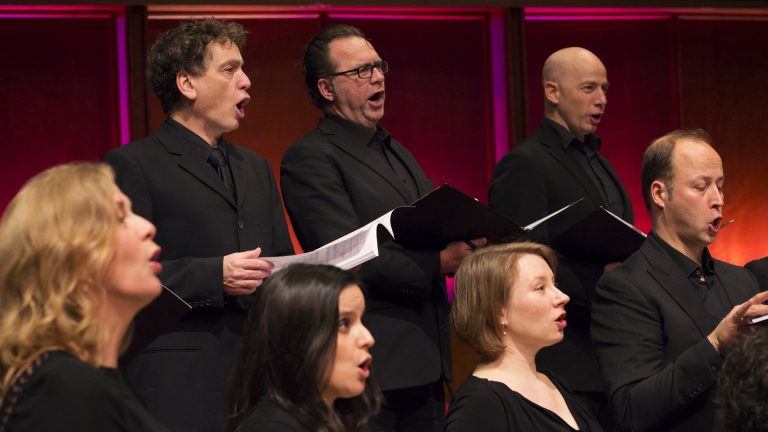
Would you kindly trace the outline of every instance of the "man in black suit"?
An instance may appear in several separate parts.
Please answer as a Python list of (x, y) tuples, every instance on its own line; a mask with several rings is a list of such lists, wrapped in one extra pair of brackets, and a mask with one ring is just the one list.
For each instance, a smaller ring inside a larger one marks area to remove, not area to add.
[(757, 279), (761, 291), (768, 290), (768, 257), (766, 257), (761, 259), (755, 260), (745, 264), (745, 268), (751, 272)]
[(712, 258), (707, 247), (714, 241), (721, 226), (723, 205), (723, 168), (719, 155), (711, 146), (709, 135), (702, 130), (679, 130), (666, 135), (654, 141), (644, 153), (642, 168), (642, 183), (644, 197), (654, 228), (640, 249), (598, 282), (592, 316), (592, 334), (608, 389), (608, 395), (623, 431), (694, 431), (721, 430), (713, 424), (712, 388), (725, 352), (739, 334), (748, 328), (746, 317), (768, 313), (768, 306), (759, 304), (768, 298), (768, 293), (759, 293), (754, 277), (743, 269)]
[[(598, 153), (601, 143), (595, 132), (606, 109), (608, 84), (606, 69), (598, 57), (583, 48), (571, 47), (554, 52), (545, 62), (542, 73), (545, 102), (545, 117), (536, 131), (501, 160), (494, 170), (489, 193), (489, 205), (520, 225), (527, 225), (581, 198), (581, 202), (550, 223), (537, 227), (532, 233), (532, 239), (547, 244), (559, 234), (600, 206), (604, 207), (628, 222), (634, 222), (631, 202), (620, 180), (607, 160)], [(591, 408), (604, 425), (610, 424), (610, 413), (605, 402), (602, 378), (589, 336), (590, 316), (595, 284), (609, 263), (589, 261), (579, 257), (559, 255), (557, 274), (558, 286), (572, 299), (566, 306), (568, 322), (563, 342), (540, 351), (536, 362), (540, 368), (552, 371), (566, 378), (574, 390)]]
[[(291, 146), (284, 156), (281, 167), (281, 181), (284, 200), (298, 238), (304, 250), (312, 250), (358, 228), (398, 206), (407, 205), (433, 189), (433, 184), (424, 174), (412, 154), (378, 124), (384, 113), (386, 62), (382, 60), (360, 30), (345, 24), (325, 28), (308, 43), (304, 58), (305, 77), (312, 102), (325, 112), (325, 116), (314, 130)], [(368, 298), (365, 322), (376, 339), (372, 376), (384, 392), (386, 403), (371, 430), (426, 431), (441, 430), (444, 411), (443, 382), (451, 377), (450, 346), (448, 327), (448, 307), (443, 274), (455, 272), (460, 261), (471, 249), (463, 242), (450, 243), (444, 250), (409, 250), (390, 240), (380, 245), (379, 256), (361, 267), (358, 274), (367, 290)]]
[(245, 41), (245, 32), (240, 24), (208, 19), (184, 24), (164, 34), (151, 49), (148, 61), (148, 77), (168, 117), (155, 134), (109, 152), (104, 158), (116, 171), (118, 185), (132, 200), (135, 212), (152, 221), (158, 228), (157, 242), (162, 248), (162, 282), (194, 307), (180, 322), (162, 334), (125, 366), (125, 377), (152, 412), (172, 430), (180, 432), (221, 430), (230, 380), (240, 346), (247, 300), (270, 272), (272, 265), (259, 257), (293, 253), (279, 194), (270, 168), (265, 160), (249, 150), (230, 144), (221, 135), (237, 128), (249, 98), (247, 90), (251, 83), (244, 72), (240, 51)]

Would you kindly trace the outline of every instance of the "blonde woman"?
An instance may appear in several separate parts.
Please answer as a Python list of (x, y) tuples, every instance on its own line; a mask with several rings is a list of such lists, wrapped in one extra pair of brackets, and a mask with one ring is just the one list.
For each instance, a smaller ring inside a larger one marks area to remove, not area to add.
[(475, 431), (493, 432), (520, 431), (603, 431), (587, 409), (580, 404), (560, 377), (536, 370), (535, 357), (540, 349), (560, 342), (567, 324), (564, 306), (570, 298), (555, 286), (556, 257), (550, 248), (533, 243), (513, 243), (484, 248), (465, 258), (456, 274), (455, 297), (451, 318), (455, 332), (481, 354), (482, 360), (473, 373), (460, 388), (448, 413), (445, 430), (450, 432)]
[(131, 211), (131, 203), (115, 185), (112, 171), (105, 165), (82, 163), (55, 167), (38, 174), (24, 186), (7, 207), (0, 223), (0, 404), (0, 431), (68, 430), (81, 432), (140, 431), (166, 431), (135, 399), (121, 379), (116, 367), (123, 339), (135, 314), (159, 294), (161, 287), (156, 274), (161, 270), (157, 260), (160, 250), (153, 240), (155, 229), (153, 225)]

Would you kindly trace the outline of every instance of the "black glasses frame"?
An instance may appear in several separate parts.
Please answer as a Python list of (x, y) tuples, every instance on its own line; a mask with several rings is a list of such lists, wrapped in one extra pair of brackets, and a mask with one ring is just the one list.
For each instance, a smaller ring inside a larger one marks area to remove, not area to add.
[(334, 73), (323, 76), (326, 77), (331, 77), (349, 74), (355, 72), (360, 79), (369, 79), (372, 77), (374, 68), (379, 70), (382, 74), (386, 74), (388, 71), (388, 62), (384, 60), (380, 60), (370, 64), (364, 65), (360, 67), (344, 71)]

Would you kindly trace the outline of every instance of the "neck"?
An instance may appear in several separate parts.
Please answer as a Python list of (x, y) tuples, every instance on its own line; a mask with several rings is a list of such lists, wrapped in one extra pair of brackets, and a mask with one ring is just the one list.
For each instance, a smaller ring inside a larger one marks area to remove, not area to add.
[(559, 114), (556, 110), (555, 112), (545, 114), (547, 118), (563, 127), (576, 137), (580, 142), (585, 142), (585, 135), (579, 135), (572, 131), (570, 129), (565, 121)]
[(206, 126), (204, 121), (193, 114), (190, 109), (184, 109), (173, 112), (170, 117), (200, 137), (212, 147), (216, 146), (223, 133), (220, 131), (214, 131), (207, 127)]
[(495, 360), (480, 367), (478, 369), (484, 368), (500, 370), (506, 372), (511, 372), (515, 376), (522, 377), (524, 376), (535, 377), (537, 373), (535, 358), (538, 349), (531, 349), (531, 348), (507, 339), (506, 347), (504, 353)]
[(333, 410), (333, 405), (335, 401), (335, 398), (331, 396), (326, 394), (322, 394), (322, 397), (323, 401), (327, 407), (331, 410)]
[(702, 263), (702, 257), (704, 249), (704, 246), (698, 245), (691, 245), (687, 243), (676, 233), (669, 229), (663, 224), (654, 224), (653, 229), (654, 233), (676, 250), (680, 252), (690, 259), (696, 262), (700, 267)]
[(135, 313), (125, 312), (125, 308), (116, 307), (106, 302), (101, 306), (99, 314), (99, 330), (97, 360), (98, 366), (105, 367), (116, 368), (118, 363), (119, 352), (123, 339)]

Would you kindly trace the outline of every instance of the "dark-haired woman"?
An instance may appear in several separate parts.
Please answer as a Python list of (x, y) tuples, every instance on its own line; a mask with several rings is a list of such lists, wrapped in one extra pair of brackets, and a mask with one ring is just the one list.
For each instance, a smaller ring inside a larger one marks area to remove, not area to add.
[(366, 431), (368, 419), (378, 411), (380, 395), (368, 382), (371, 357), (368, 351), (375, 341), (361, 321), (365, 306), (363, 293), (351, 274), (330, 266), (304, 265), (298, 264), (272, 275), (261, 289), (254, 306), (250, 308), (243, 348), (234, 381), (233, 410), (228, 422), (228, 430), (242, 432), (321, 432)]
[(79, 163), (51, 168), (33, 177), (13, 199), (6, 209), (0, 224), (0, 384), (0, 431), (157, 432), (166, 431), (134, 397), (122, 380), (116, 367), (120, 348), (127, 330), (135, 314), (160, 293), (161, 286), (156, 274), (161, 270), (157, 259), (161, 249), (154, 243), (155, 228), (150, 222), (132, 212), (130, 200), (116, 187), (111, 169), (101, 164)]
[(566, 324), (565, 305), (570, 299), (555, 286), (556, 257), (550, 248), (533, 243), (512, 243), (481, 249), (464, 259), (456, 275), (455, 296), (451, 319), (455, 332), (481, 354), (481, 362), (459, 390), (447, 416), (445, 430), (449, 432), (472, 432), (545, 431), (549, 432), (602, 431), (601, 427), (586, 408), (580, 404), (564, 382), (556, 376), (537, 371), (535, 356), (540, 349), (561, 342)]

